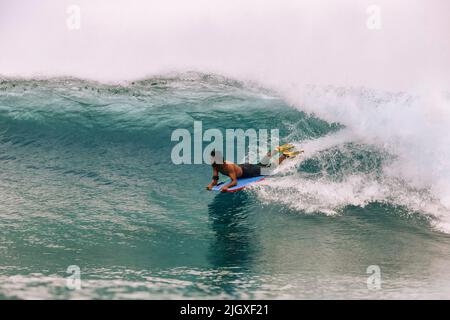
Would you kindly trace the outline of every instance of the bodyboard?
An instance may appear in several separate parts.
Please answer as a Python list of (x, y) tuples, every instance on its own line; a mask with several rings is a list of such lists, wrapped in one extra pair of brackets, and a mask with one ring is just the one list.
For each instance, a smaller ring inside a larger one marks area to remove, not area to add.
[[(260, 181), (264, 180), (265, 176), (255, 176), (257, 177), (243, 178), (239, 178), (238, 181), (237, 185), (232, 187), (227, 190), (227, 192), (235, 192), (241, 190), (250, 185)], [(215, 186), (210, 190), (214, 191), (220, 191), (223, 186), (231, 182), (231, 179), (226, 180), (228, 181), (221, 182)]]

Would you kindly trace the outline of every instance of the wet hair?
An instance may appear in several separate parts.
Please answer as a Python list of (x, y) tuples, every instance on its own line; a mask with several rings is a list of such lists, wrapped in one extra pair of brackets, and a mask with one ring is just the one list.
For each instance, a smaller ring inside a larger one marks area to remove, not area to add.
[(223, 156), (221, 152), (214, 149), (213, 149), (210, 154), (212, 155), (210, 156), (214, 158), (212, 165), (214, 166), (219, 164), (223, 164), (224, 162)]

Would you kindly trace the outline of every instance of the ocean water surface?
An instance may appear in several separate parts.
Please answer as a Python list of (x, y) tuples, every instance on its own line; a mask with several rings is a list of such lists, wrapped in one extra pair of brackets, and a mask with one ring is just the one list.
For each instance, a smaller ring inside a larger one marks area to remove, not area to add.
[[(433, 136), (429, 136), (423, 156), (390, 130), (405, 123), (422, 126), (414, 121), (414, 99), (401, 94), (384, 94), (356, 88), (322, 89), (310, 88), (304, 105), (292, 103), (289, 98), (251, 84), (209, 74), (187, 73), (137, 81), (119, 85), (105, 84), (70, 78), (46, 79), (1, 79), (0, 89), (0, 298), (5, 299), (136, 299), (236, 299), (351, 299), (450, 298), (450, 229), (449, 224), (450, 210), (445, 198), (445, 181), (433, 186), (433, 178), (439, 174), (439, 162), (431, 163)], [(278, 174), (245, 191), (229, 194), (208, 193), (204, 187), (210, 182), (211, 170), (208, 165), (174, 165), (171, 160), (171, 133), (179, 127), (192, 131), (194, 121), (202, 121), (204, 129), (213, 128), (279, 128), (281, 142), (291, 142), (305, 149), (304, 155), (288, 162)], [(357, 112), (341, 113), (329, 107), (330, 100), (322, 101), (331, 89), (337, 97), (357, 99), (364, 107)], [(79, 266), (81, 279), (81, 290), (67, 288), (68, 266)], [(381, 274), (381, 288), (373, 290), (367, 283), (369, 266), (379, 266)], [(402, 160), (409, 157), (405, 150), (415, 152), (422, 168)], [(382, 106), (409, 103), (413, 106), (383, 112)], [(368, 139), (361, 139), (361, 132), (367, 132)], [(382, 138), (389, 134), (395, 141)], [(405, 119), (393, 124), (390, 120)], [(370, 115), (375, 108), (378, 116)]]

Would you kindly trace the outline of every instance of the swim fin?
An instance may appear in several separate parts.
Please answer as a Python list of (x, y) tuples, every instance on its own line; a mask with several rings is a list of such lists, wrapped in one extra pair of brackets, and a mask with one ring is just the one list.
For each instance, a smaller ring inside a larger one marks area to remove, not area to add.
[(283, 156), (284, 155), (288, 158), (293, 158), (301, 153), (305, 152), (303, 151), (305, 150), (301, 149), (298, 151), (287, 151), (283, 152)]
[(279, 146), (275, 148), (277, 150), (275, 151), (282, 152), (280, 153), (286, 152), (291, 149), (294, 148), (294, 145), (290, 144), (286, 144)]

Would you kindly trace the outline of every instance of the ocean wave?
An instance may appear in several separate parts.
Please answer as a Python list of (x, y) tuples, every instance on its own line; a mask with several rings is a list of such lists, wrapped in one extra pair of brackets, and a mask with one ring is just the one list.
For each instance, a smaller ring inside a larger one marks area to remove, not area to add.
[[(23, 155), (32, 152), (35, 158), (40, 156), (43, 160), (37, 161), (37, 170), (44, 170), (49, 150), (59, 159), (54, 168), (97, 181), (110, 181), (95, 164), (83, 169), (83, 163), (103, 158), (108, 149), (114, 148), (115, 161), (135, 161), (136, 170), (140, 172), (144, 160), (142, 151), (163, 153), (171, 150), (170, 133), (177, 128), (191, 128), (194, 120), (204, 121), (204, 128), (281, 128), (281, 140), (292, 142), (306, 151), (297, 161), (291, 161), (278, 170), (279, 178), (267, 180), (257, 192), (262, 201), (279, 203), (302, 212), (334, 214), (346, 206), (364, 206), (373, 202), (384, 202), (405, 207), (432, 217), (433, 225), (446, 232), (450, 231), (449, 178), (447, 123), (446, 99), (432, 100), (437, 104), (424, 106), (424, 98), (404, 93), (379, 92), (362, 88), (305, 87), (301, 93), (274, 89), (269, 91), (254, 83), (236, 80), (217, 75), (192, 72), (166, 75), (119, 84), (106, 84), (72, 78), (40, 79), (1, 79), (0, 84), (1, 161), (23, 162)], [(162, 170), (171, 177), (171, 164), (167, 163)], [(79, 163), (72, 169), (74, 154), (79, 154)]]

